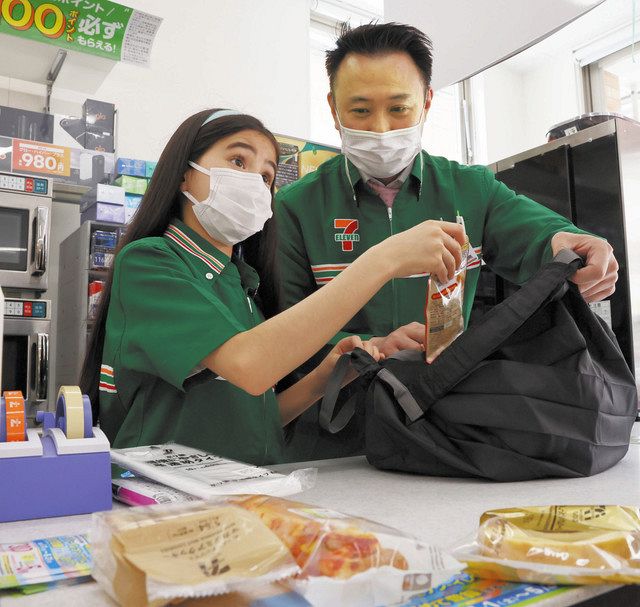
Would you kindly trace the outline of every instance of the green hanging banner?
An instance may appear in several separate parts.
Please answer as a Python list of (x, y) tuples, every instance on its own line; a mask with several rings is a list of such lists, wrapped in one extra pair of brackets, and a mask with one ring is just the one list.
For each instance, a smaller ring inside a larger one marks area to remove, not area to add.
[(108, 0), (0, 0), (0, 34), (7, 34), (54, 45), (62, 48), (141, 65), (148, 65), (151, 48), (162, 19), (157, 17)]

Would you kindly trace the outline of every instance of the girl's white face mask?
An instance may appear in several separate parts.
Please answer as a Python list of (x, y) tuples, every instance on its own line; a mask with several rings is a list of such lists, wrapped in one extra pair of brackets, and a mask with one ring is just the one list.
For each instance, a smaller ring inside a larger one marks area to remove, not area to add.
[(401, 173), (415, 158), (420, 153), (423, 127), (424, 110), (415, 126), (378, 133), (348, 128), (343, 126), (338, 118), (342, 143), (342, 153), (361, 171), (367, 175), (378, 178), (387, 178)]
[(230, 245), (234, 245), (245, 240), (260, 231), (272, 214), (271, 204), (272, 200), (271, 193), (260, 174), (215, 167), (208, 170), (189, 160), (189, 165), (200, 172), (210, 176), (210, 189), (208, 197), (200, 202), (188, 191), (182, 192), (192, 204), (195, 216), (210, 236), (217, 241)]

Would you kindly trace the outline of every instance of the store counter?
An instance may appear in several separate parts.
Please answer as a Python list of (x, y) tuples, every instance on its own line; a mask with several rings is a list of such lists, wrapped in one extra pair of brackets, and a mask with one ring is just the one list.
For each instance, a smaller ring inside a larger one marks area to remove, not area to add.
[[(480, 515), (486, 510), (503, 507), (557, 504), (607, 504), (640, 505), (640, 424), (636, 424), (627, 456), (610, 470), (590, 478), (578, 479), (561, 479), (508, 483), (496, 483), (467, 479), (436, 478), (384, 472), (371, 468), (363, 457), (313, 462), (308, 465), (318, 466), (319, 472), (316, 487), (297, 496), (303, 501), (378, 521), (415, 535), (426, 542), (448, 547), (470, 538), (476, 531)], [(115, 605), (99, 588), (94, 581), (76, 586), (64, 587), (30, 596), (0, 598), (1, 607), (50, 607), (70, 604), (92, 607)], [(589, 607), (640, 605), (640, 586), (615, 587), (614, 586), (582, 587), (538, 603), (536, 607), (561, 607), (584, 604)], [(0, 542), (22, 541), (58, 535), (84, 533), (90, 528), (90, 515), (77, 516), (0, 524)], [(278, 465), (277, 470), (284, 472), (306, 465)]]

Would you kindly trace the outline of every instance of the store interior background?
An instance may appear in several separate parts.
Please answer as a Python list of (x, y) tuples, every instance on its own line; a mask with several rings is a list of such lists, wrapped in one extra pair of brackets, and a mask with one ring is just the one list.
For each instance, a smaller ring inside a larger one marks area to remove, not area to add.
[[(260, 117), (273, 132), (333, 145), (340, 145), (326, 102), (328, 83), (324, 68), (324, 50), (333, 46), (337, 23), (346, 19), (353, 25), (384, 19), (385, 0), (257, 0), (191, 0), (179, 4), (172, 0), (126, 0), (126, 5), (162, 17), (163, 21), (154, 44), (149, 69), (125, 63), (106, 62), (97, 88), (83, 88), (82, 71), (75, 74), (65, 65), (51, 97), (51, 112), (80, 116), (83, 101), (88, 97), (114, 103), (117, 109), (116, 156), (156, 160), (169, 136), (185, 117), (207, 107), (232, 107)], [(640, 36), (640, 16), (635, 13), (636, 27), (632, 23), (633, 0), (606, 0), (590, 12), (529, 49), (467, 80), (466, 85), (456, 84), (437, 90), (424, 132), (424, 146), (430, 153), (467, 163), (488, 164), (546, 142), (546, 133), (552, 125), (588, 111), (619, 111), (607, 105), (602, 78), (603, 67), (619, 76), (620, 90), (625, 93), (621, 108), (630, 116), (640, 120), (640, 44), (631, 52), (632, 35)], [(0, 76), (0, 104), (41, 111), (47, 88), (42, 84)], [(50, 286), (56, 285), (59, 244), (81, 224), (77, 206), (53, 202)], [(443, 26), (453, 41), (459, 33), (457, 20), (470, 18), (459, 14)], [(463, 94), (469, 109), (469, 132), (467, 138), (461, 117)], [(592, 101), (585, 93), (584, 79), (591, 69)], [(434, 72), (438, 70), (439, 48), (434, 47)], [(540, 10), (549, 10), (553, 1), (540, 1)], [(493, 36), (500, 36), (501, 19), (497, 19)], [(483, 0), (484, 4), (502, 5), (502, 0)], [(56, 293), (50, 289), (55, 317)], [(55, 385), (55, 357), (51, 374)], [(428, 3), (415, 0), (416, 6)]]
[[(56, 113), (80, 115), (82, 103), (87, 96), (115, 103), (118, 113), (117, 150), (119, 156), (156, 159), (169, 135), (185, 116), (206, 107), (234, 107), (259, 116), (272, 131), (329, 144), (340, 145), (326, 103), (328, 83), (324, 68), (324, 52), (335, 41), (335, 23), (347, 18), (354, 25), (384, 18), (384, 0), (270, 0), (258, 3), (251, 0), (194, 0), (178, 5), (170, 0), (127, 0), (127, 5), (164, 18), (151, 54), (151, 66), (147, 69), (124, 63), (114, 63), (97, 90), (87, 91), (79, 81), (75, 90), (64, 88), (63, 80), (74, 81), (64, 65), (60, 81), (54, 88), (50, 109)], [(486, 164), (544, 143), (549, 126), (586, 111), (578, 60), (621, 43), (631, 45), (633, 0), (608, 0), (543, 41), (470, 79), (475, 163)], [(437, 90), (424, 134), (426, 150), (465, 162), (461, 144), (458, 85)], [(46, 85), (0, 77), (0, 104), (41, 111)], [(640, 65), (627, 58), (624, 74), (636, 74), (636, 91), (640, 86)], [(458, 16), (446, 24), (450, 38), (456, 38)], [(537, 2), (542, 12), (554, 4), (548, 0)], [(482, 0), (482, 5), (502, 5), (501, 0)], [(434, 49), (434, 74), (438, 69), (438, 47)], [(497, 17), (494, 36), (500, 36), (500, 21)], [(636, 51), (636, 62), (640, 62), (640, 49)], [(416, 6), (430, 3), (415, 0)]]

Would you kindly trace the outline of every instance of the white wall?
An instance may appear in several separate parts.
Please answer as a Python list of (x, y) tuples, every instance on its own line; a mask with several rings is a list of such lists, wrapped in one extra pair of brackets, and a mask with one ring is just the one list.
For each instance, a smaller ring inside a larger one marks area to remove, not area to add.
[(338, 147), (342, 146), (340, 136), (335, 127), (329, 104), (326, 98), (330, 88), (328, 76), (325, 67), (325, 49), (334, 47), (334, 42), (332, 38), (330, 42), (323, 45), (317, 42), (311, 44), (309, 69), (310, 75), (310, 90), (309, 94), (310, 106), (310, 139), (317, 142)]
[(528, 119), (524, 125), (525, 140), (528, 148), (544, 144), (547, 140), (546, 135), (551, 126), (583, 113), (581, 96), (581, 92), (578, 88), (577, 66), (570, 51), (565, 51), (553, 57), (548, 58), (540, 67), (525, 74), (523, 78), (523, 93), (525, 101), (525, 111)]
[[(271, 0), (267, 2), (247, 0), (192, 0), (179, 4), (172, 0), (123, 0), (126, 5), (164, 17), (152, 51), (150, 69), (117, 63), (97, 91), (89, 94), (54, 87), (51, 108), (54, 113), (80, 115), (82, 103), (87, 96), (115, 103), (118, 110), (118, 155), (152, 160), (157, 159), (166, 141), (180, 122), (190, 114), (208, 107), (232, 107), (255, 115), (264, 121), (267, 127), (279, 133), (309, 138), (309, 3), (305, 0)], [(56, 367), (55, 362), (58, 291), (59, 244), (81, 224), (77, 205), (53, 203), (49, 290), (45, 297), (52, 301), (52, 335), (51, 398), (55, 399)], [(41, 111), (44, 105), (45, 86), (0, 76), (0, 104)], [(11, 44), (11, 36), (0, 36), (0, 58), (3, 45)]]
[[(527, 148), (526, 139), (523, 134), (522, 120), (525, 104), (521, 74), (511, 69), (504, 63), (489, 69), (472, 79), (472, 87), (474, 95), (474, 120), (476, 131), (476, 141), (482, 140), (482, 144), (477, 147), (475, 163), (485, 163), (507, 157)], [(476, 101), (479, 96), (482, 100), (482, 105)]]
[[(119, 111), (118, 155), (147, 159), (157, 159), (162, 147), (177, 125), (190, 114), (208, 107), (233, 107), (253, 114), (262, 119), (268, 128), (281, 133), (309, 137), (309, 0), (271, 0), (264, 2), (249, 0), (192, 0), (178, 5), (174, 0), (124, 0), (125, 4), (163, 18), (152, 52), (150, 69), (118, 62), (97, 91), (89, 95), (55, 88), (51, 111), (80, 115), (82, 102), (87, 96), (115, 103)], [(44, 86), (25, 84), (18, 81), (0, 78), (0, 102), (40, 111), (44, 104)], [(1, 36), (0, 46), (10, 43), (11, 36)]]
[(474, 90), (474, 117), (476, 124), (477, 140), (482, 139), (475, 162), (488, 163), (503, 159), (545, 143), (547, 131), (555, 124), (573, 117), (583, 112), (576, 65), (571, 52), (566, 51), (540, 61), (531, 69), (522, 70), (513, 68), (508, 61), (493, 67), (472, 79)]

